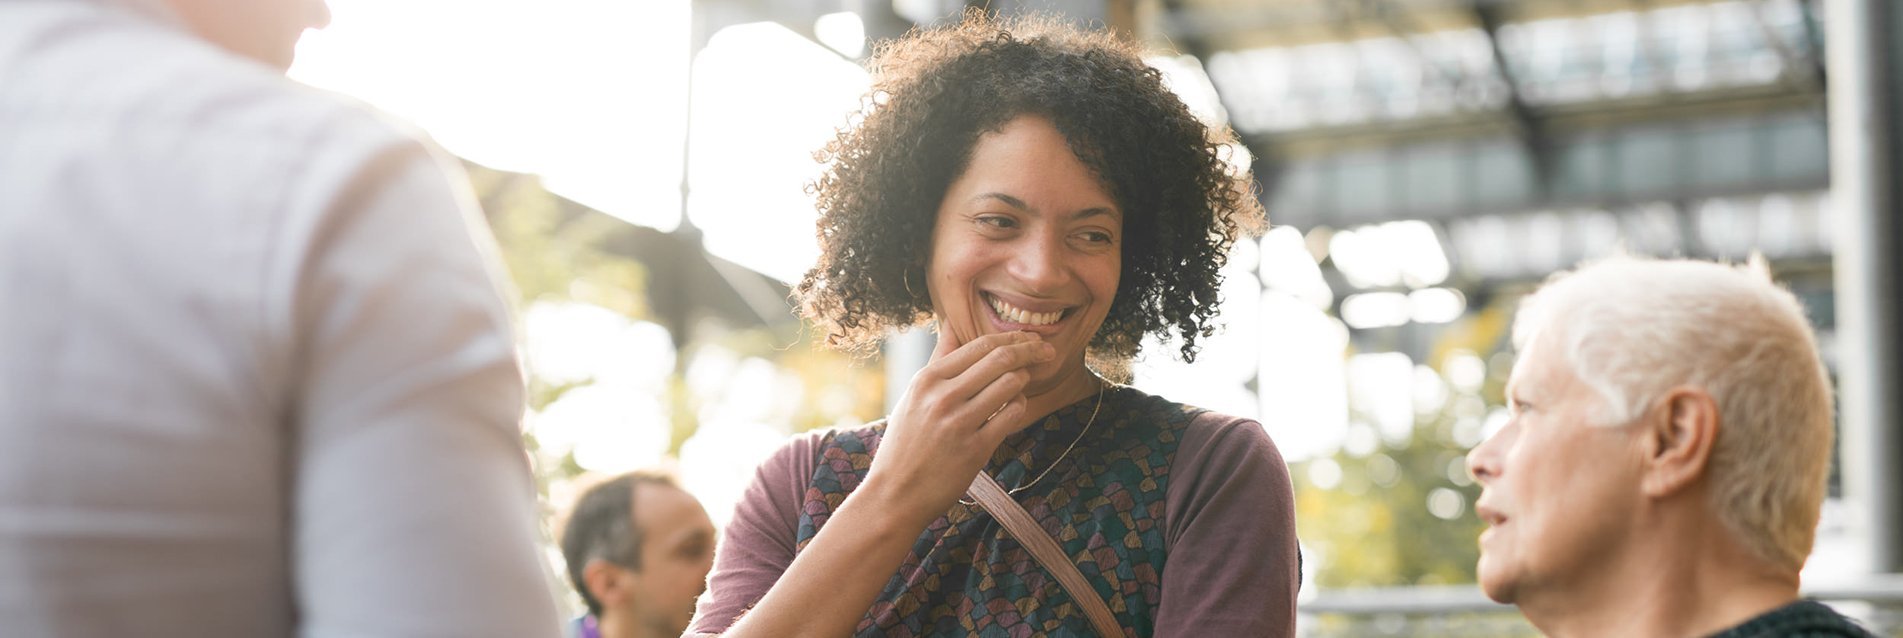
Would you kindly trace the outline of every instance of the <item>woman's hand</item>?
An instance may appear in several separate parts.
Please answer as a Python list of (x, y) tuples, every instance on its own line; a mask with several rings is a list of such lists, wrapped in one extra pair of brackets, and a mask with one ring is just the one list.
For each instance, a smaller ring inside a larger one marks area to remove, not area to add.
[(890, 509), (922, 524), (943, 513), (966, 489), (1005, 438), (1029, 425), (1024, 390), (1030, 379), (1029, 366), (1054, 359), (1055, 349), (1036, 335), (1020, 332), (985, 335), (962, 345), (943, 333), (929, 363), (918, 372), (888, 418), (885, 432), (862, 490), (871, 490), (886, 496)]
[(840, 505), (762, 599), (725, 634), (732, 638), (849, 635), (900, 565), (927, 524), (950, 508), (1006, 437), (1031, 423), (1024, 390), (1029, 380), (1028, 366), (1055, 359), (1054, 347), (1028, 332), (987, 335), (961, 345), (946, 334), (932, 354), (932, 360), (916, 375), (891, 414), (867, 477)]

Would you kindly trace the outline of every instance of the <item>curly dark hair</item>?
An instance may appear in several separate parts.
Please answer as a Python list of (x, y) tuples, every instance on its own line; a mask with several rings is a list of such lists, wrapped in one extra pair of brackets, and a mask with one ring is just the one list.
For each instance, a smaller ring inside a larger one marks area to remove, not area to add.
[(826, 170), (807, 189), (817, 198), (820, 259), (792, 292), (802, 315), (828, 332), (827, 344), (859, 353), (871, 350), (889, 329), (915, 326), (929, 318), (930, 301), (922, 284), (938, 207), (950, 184), (962, 173), (978, 138), (1025, 114), (1047, 117), (1124, 211), (1125, 237), (1120, 285), (1107, 317), (1090, 344), (1091, 358), (1115, 363), (1135, 355), (1144, 334), (1181, 337), (1183, 359), (1194, 361), (1198, 338), (1212, 334), (1223, 264), (1239, 233), (1260, 231), (1267, 223), (1249, 175), (1232, 170), (1224, 158), (1232, 133), (1204, 125), (1165, 85), (1160, 72), (1143, 61), (1138, 46), (1109, 33), (1080, 30), (1048, 17), (1027, 16), (998, 21), (974, 10), (956, 25), (913, 32), (879, 46), (871, 63), (873, 85), (849, 123), (816, 156)]

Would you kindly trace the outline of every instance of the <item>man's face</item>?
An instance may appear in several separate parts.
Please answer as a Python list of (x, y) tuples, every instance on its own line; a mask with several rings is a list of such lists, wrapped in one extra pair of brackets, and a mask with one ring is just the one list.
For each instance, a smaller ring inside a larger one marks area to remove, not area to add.
[(679, 636), (686, 630), (694, 611), (696, 599), (705, 589), (707, 576), (711, 568), (715, 541), (715, 530), (703, 507), (691, 495), (674, 487), (644, 483), (636, 486), (634, 496), (634, 524), (641, 532), (641, 568), (626, 571), (628, 597), (623, 608), (608, 612), (628, 615), (622, 624), (644, 626), (649, 635)]
[(1522, 604), (1546, 591), (1563, 591), (1595, 578), (1594, 567), (1630, 538), (1629, 520), (1641, 497), (1639, 474), (1642, 453), (1632, 427), (1594, 425), (1604, 400), (1574, 374), (1563, 353), (1552, 347), (1554, 334), (1537, 337), (1517, 361), (1508, 389), (1513, 416), (1503, 428), (1469, 453), (1470, 471), (1486, 487), (1475, 508), (1489, 528), (1480, 538), (1479, 582), (1488, 596), (1499, 602)]
[(237, 54), (271, 65), (281, 70), (289, 68), (293, 60), (296, 43), (306, 29), (321, 28), (328, 24), (330, 16), (325, 0), (166, 0), (172, 7), (199, 36)]

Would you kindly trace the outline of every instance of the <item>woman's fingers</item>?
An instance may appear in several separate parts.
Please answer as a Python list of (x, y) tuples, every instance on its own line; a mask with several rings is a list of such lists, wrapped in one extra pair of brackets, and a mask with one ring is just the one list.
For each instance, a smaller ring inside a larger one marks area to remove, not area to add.
[(946, 330), (938, 329), (936, 335), (933, 351), (927, 361), (936, 361), (963, 346), (964, 342), (957, 339), (955, 335)]
[(1023, 332), (1010, 332), (985, 335), (953, 348), (949, 351), (944, 350), (952, 338), (948, 335), (941, 335), (940, 347), (935, 348), (933, 360), (920, 370), (920, 374), (939, 379), (953, 379), (999, 348), (1041, 342), (1037, 335)]
[(1022, 431), (1037, 421), (1033, 419), (1026, 419), (1028, 410), (1028, 400), (1020, 394), (1011, 399), (993, 416), (979, 426), (977, 433), (981, 439), (989, 442), (994, 446), (1012, 434)]
[(1030, 375), (1027, 370), (1020, 368), (1005, 372), (980, 389), (967, 403), (964, 409), (956, 416), (960, 421), (974, 424), (980, 428), (986, 422), (1005, 420), (1010, 416), (1005, 412), (1012, 400), (1022, 403), (1024, 389), (1028, 384)]
[[(947, 390), (953, 398), (975, 398), (986, 389), (1008, 374), (1017, 373), (1028, 383), (1028, 367), (1055, 359), (1054, 347), (1047, 343), (1037, 340), (1028, 342), (1016, 343), (995, 348), (948, 382)], [(1020, 391), (1024, 384), (1019, 383)]]
[[(1021, 393), (1028, 380), (1028, 367), (1055, 358), (1054, 348), (1030, 333), (1000, 333), (981, 337), (940, 356), (916, 375), (908, 392), (915, 396), (908, 403), (913, 403), (933, 422), (962, 425), (974, 429), (998, 412), (1006, 399)], [(1004, 390), (995, 391), (982, 400), (979, 396), (1008, 378), (1013, 378), (1003, 383)]]

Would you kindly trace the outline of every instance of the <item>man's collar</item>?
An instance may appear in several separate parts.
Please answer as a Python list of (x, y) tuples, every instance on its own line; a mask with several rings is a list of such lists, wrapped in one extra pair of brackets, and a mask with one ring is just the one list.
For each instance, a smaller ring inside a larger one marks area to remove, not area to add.
[(123, 9), (128, 12), (159, 23), (184, 29), (188, 27), (184, 20), (172, 6), (164, 0), (85, 0)]

